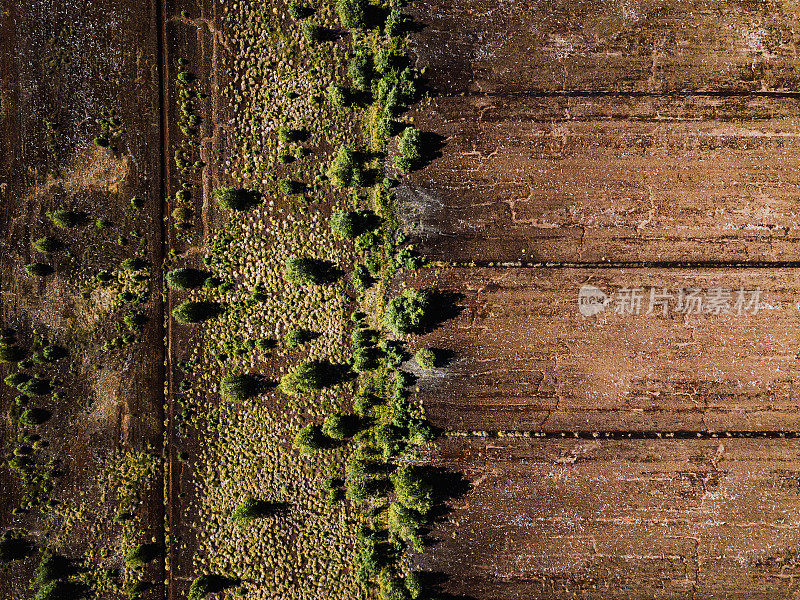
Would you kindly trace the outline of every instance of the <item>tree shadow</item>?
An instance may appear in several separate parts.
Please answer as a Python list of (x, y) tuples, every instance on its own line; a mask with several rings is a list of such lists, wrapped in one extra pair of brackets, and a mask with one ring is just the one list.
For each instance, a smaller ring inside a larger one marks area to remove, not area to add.
[(269, 501), (257, 500), (254, 505), (253, 510), (255, 515), (259, 517), (266, 517), (287, 514), (292, 506), (287, 502)]
[(442, 152), (445, 142), (445, 137), (435, 132), (420, 132), (420, 150), (421, 158), (413, 163), (414, 170), (422, 169), (434, 161), (442, 156)]
[(450, 292), (433, 289), (427, 291), (429, 295), (428, 307), (426, 312), (424, 321), (415, 332), (418, 333), (429, 333), (437, 328), (447, 321), (455, 318), (463, 311), (464, 307), (457, 304), (464, 299), (464, 295), (457, 292)]

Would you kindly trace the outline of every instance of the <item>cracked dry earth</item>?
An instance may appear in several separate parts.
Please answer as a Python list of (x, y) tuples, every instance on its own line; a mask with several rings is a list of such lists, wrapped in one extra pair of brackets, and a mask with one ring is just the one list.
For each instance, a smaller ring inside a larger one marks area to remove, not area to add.
[[(398, 194), (419, 251), (439, 264), (408, 277), (405, 286), (436, 288), (455, 297), (456, 315), (416, 343), (454, 350), (448, 366), (419, 374), (418, 394), (431, 420), (451, 433), (428, 457), (435, 463), (464, 473), (472, 487), (431, 532), (436, 542), (417, 560), (420, 567), (442, 573), (446, 591), (476, 599), (779, 599), (800, 597), (800, 447), (798, 443), (798, 220), (800, 216), (798, 185), (798, 7), (791, 2), (647, 1), (628, 2), (419, 0), (411, 8), (420, 26), (411, 45), (436, 97), (416, 111), (415, 125), (442, 138), (439, 158), (407, 179)], [(707, 301), (714, 288), (761, 290), (757, 312), (681, 310), (678, 292), (696, 287)], [(591, 284), (609, 296), (605, 311), (587, 318), (578, 311), (578, 290)], [(642, 288), (641, 313), (616, 311), (620, 289)], [(647, 314), (650, 288), (672, 291), (667, 310)]]

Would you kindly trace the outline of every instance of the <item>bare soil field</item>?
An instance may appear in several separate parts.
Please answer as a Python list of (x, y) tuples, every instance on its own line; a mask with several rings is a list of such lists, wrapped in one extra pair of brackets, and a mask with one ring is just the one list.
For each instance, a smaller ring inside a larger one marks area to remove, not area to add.
[(449, 575), (443, 586), (447, 592), (472, 598), (613, 599), (711, 599), (771, 600), (794, 597), (797, 568), (800, 450), (797, 440), (653, 440), (621, 441), (452, 438), (439, 444), (430, 457), (432, 463), (463, 471), (473, 488), (435, 532), (436, 542), (420, 557), (420, 566)]
[(490, 96), (441, 96), (417, 112), (416, 125), (443, 137), (442, 157), (411, 176), (399, 195), (404, 218), (414, 225), (414, 236), (420, 251), (434, 260), (464, 262), (559, 262), (732, 263), (795, 262), (798, 254), (798, 177), (795, 165), (798, 148), (797, 122), (800, 111), (797, 99), (766, 96), (588, 96)]
[[(457, 267), (422, 270), (409, 286), (434, 289), (454, 297), (458, 315), (419, 339), (419, 345), (453, 350), (454, 355), (446, 366), (432, 371), (420, 371), (416, 386), (429, 418), (438, 426), (463, 430), (578, 431), (798, 431), (797, 404), (797, 273), (786, 269), (712, 269), (481, 268)], [(678, 312), (679, 289), (699, 289), (707, 303), (709, 290), (722, 287), (733, 291), (725, 314)], [(585, 318), (578, 309), (578, 292), (583, 285), (596, 286), (610, 297), (605, 312)], [(758, 313), (733, 311), (739, 290), (761, 290)], [(632, 315), (633, 305), (615, 300), (622, 290), (640, 288), (640, 310)], [(649, 304), (651, 287), (660, 295), (667, 287), (667, 315), (662, 304)]]

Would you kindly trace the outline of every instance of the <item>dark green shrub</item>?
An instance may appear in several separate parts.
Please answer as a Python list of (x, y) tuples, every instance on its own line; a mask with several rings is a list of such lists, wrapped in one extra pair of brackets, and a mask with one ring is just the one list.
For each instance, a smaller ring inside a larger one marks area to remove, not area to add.
[(95, 227), (100, 230), (110, 228), (112, 225), (111, 221), (107, 219), (103, 218), (98, 218), (95, 223)]
[(237, 582), (237, 580), (233, 580), (219, 575), (211, 574), (205, 574), (197, 577), (192, 583), (189, 590), (188, 600), (203, 600), (208, 594), (219, 592), (224, 590)]
[(384, 27), (386, 35), (390, 37), (394, 37), (400, 35), (403, 31), (408, 20), (405, 16), (396, 9), (392, 9), (385, 20)]
[(31, 377), (25, 373), (17, 372), (8, 375), (3, 380), (5, 384), (11, 387), (16, 388), (21, 385), (27, 382)]
[(172, 314), (176, 321), (182, 324), (196, 324), (217, 316), (220, 312), (220, 308), (216, 303), (199, 301), (186, 301), (173, 309)]
[(36, 251), (43, 253), (52, 253), (62, 249), (63, 245), (57, 238), (47, 236), (38, 239), (33, 242), (33, 246)]
[(80, 224), (82, 220), (82, 216), (79, 212), (61, 209), (59, 209), (54, 211), (47, 213), (48, 218), (59, 228), (69, 228), (74, 227)]
[(120, 266), (123, 270), (130, 271), (140, 271), (146, 268), (148, 263), (144, 259), (137, 257), (134, 257), (123, 260)]
[(31, 276), (42, 277), (46, 276), (52, 273), (54, 269), (49, 265), (37, 262), (35, 263), (28, 264), (25, 268), (26, 273)]
[(393, 158), (393, 162), (396, 168), (401, 172), (406, 174), (410, 173), (413, 167), (411, 160), (401, 155), (398, 155)]
[(338, 13), (340, 21), (343, 27), (348, 28), (365, 28), (367, 24), (367, 18), (366, 13), (368, 4), (367, 0), (336, 0), (336, 9)]
[(23, 425), (34, 426), (45, 423), (50, 417), (50, 413), (46, 410), (38, 408), (29, 408), (24, 410), (20, 416), (20, 421)]
[(222, 378), (220, 389), (221, 396), (228, 401), (237, 402), (242, 402), (257, 395), (260, 390), (260, 385), (258, 379), (249, 374), (228, 374)]
[(421, 290), (405, 289), (400, 296), (393, 298), (389, 304), (384, 315), (385, 324), (394, 334), (399, 336), (417, 331), (424, 325), (427, 313), (430, 309), (431, 298), (429, 293)]
[(129, 550), (129, 551), (126, 555), (125, 562), (128, 567), (134, 569), (141, 567), (157, 558), (161, 552), (161, 547), (157, 544), (149, 543), (147, 544), (141, 544)]
[(391, 479), (399, 502), (408, 509), (414, 510), (424, 515), (432, 509), (434, 504), (434, 488), (421, 467), (413, 466), (407, 466), (399, 469), (392, 474)]
[(293, 442), (293, 446), (297, 449), (305, 451), (318, 450), (325, 447), (325, 439), (318, 425), (308, 424), (299, 430), (295, 436)]
[(282, 179), (278, 185), (278, 189), (284, 194), (288, 195), (292, 195), (297, 194), (303, 192), (305, 185), (301, 182), (296, 181), (289, 179)]
[(196, 269), (188, 268), (178, 268), (168, 272), (165, 277), (166, 283), (171, 289), (186, 290), (198, 287), (202, 285), (207, 276), (205, 272)]
[(307, 360), (302, 362), (291, 371), (282, 377), (280, 383), (280, 389), (285, 393), (289, 395), (297, 395), (304, 392), (309, 393), (319, 390), (329, 384), (329, 367), (320, 361)]
[(242, 189), (238, 189), (231, 187), (221, 187), (214, 190), (213, 194), (218, 204), (221, 208), (239, 211), (243, 211), (248, 209), (255, 205), (255, 197), (253, 191)]
[(374, 284), (375, 281), (365, 266), (361, 264), (357, 264), (355, 267), (351, 277), (353, 285), (357, 292), (363, 292)]
[(41, 354), (43, 359), (47, 362), (53, 362), (68, 355), (67, 350), (62, 347), (54, 345), (48, 345), (43, 348)]
[(125, 586), (124, 591), (128, 596), (129, 600), (136, 600), (141, 597), (141, 595), (151, 587), (150, 583), (143, 581), (131, 581)]
[(328, 102), (335, 106), (344, 107), (349, 104), (349, 95), (346, 88), (332, 82), (326, 89), (326, 95)]
[(178, 207), (173, 209), (171, 213), (172, 217), (176, 222), (181, 223), (186, 222), (191, 220), (193, 215), (191, 209), (184, 207)]
[(427, 370), (435, 368), (437, 364), (437, 356), (435, 351), (430, 348), (422, 348), (416, 352), (415, 359), (418, 365), (423, 369)]

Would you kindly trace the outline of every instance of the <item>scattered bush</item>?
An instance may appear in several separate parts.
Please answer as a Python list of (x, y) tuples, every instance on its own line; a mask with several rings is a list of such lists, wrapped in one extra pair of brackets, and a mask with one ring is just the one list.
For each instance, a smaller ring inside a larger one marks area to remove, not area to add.
[(48, 218), (59, 228), (69, 228), (74, 227), (80, 224), (82, 220), (82, 216), (80, 212), (60, 209), (47, 213)]
[(168, 272), (165, 277), (167, 284), (171, 289), (186, 290), (201, 286), (204, 282), (207, 276), (205, 272), (196, 269), (188, 268), (178, 268)]
[(343, 27), (348, 28), (365, 28), (367, 24), (366, 20), (367, 0), (336, 0), (336, 9), (338, 13), (340, 21)]
[(63, 245), (57, 238), (47, 236), (38, 239), (33, 242), (33, 246), (36, 251), (43, 253), (52, 253), (62, 249)]
[(218, 204), (221, 208), (239, 211), (243, 211), (252, 207), (256, 204), (255, 199), (255, 195), (251, 190), (239, 189), (231, 187), (221, 187), (214, 190), (213, 194)]
[(260, 385), (258, 379), (249, 374), (229, 374), (222, 378), (220, 389), (221, 396), (228, 401), (237, 402), (242, 402), (257, 395), (260, 390)]
[(431, 304), (431, 298), (428, 292), (419, 290), (405, 289), (402, 294), (392, 299), (388, 306), (384, 316), (385, 325), (396, 335), (400, 336), (417, 331), (423, 326)]
[(435, 368), (437, 364), (437, 356), (435, 351), (430, 348), (422, 348), (416, 352), (415, 359), (418, 365), (425, 370), (429, 370)]
[(25, 268), (26, 273), (31, 276), (42, 277), (46, 276), (53, 272), (53, 268), (49, 265), (42, 263), (34, 263), (28, 264)]
[(161, 552), (161, 547), (157, 544), (150, 543), (146, 544), (140, 544), (129, 551), (126, 555), (125, 562), (128, 567), (133, 569), (141, 567), (157, 558)]
[(293, 442), (293, 446), (297, 449), (308, 451), (321, 449), (325, 447), (325, 439), (318, 425), (308, 424), (299, 430), (295, 436)]
[(196, 324), (217, 316), (220, 312), (220, 308), (216, 303), (199, 301), (186, 301), (173, 309), (172, 314), (176, 321), (182, 324)]

